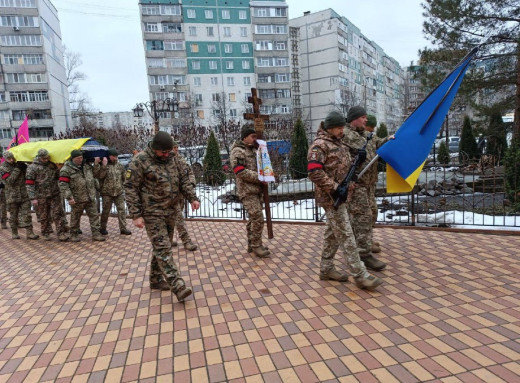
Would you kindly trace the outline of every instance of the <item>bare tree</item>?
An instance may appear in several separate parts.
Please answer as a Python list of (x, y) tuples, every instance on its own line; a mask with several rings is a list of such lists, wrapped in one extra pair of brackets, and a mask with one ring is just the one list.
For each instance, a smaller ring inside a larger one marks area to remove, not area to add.
[(66, 78), (69, 95), (69, 102), (74, 118), (79, 113), (84, 113), (90, 110), (90, 101), (87, 95), (81, 92), (79, 86), (79, 82), (83, 81), (87, 78), (86, 74), (78, 69), (83, 63), (81, 59), (81, 55), (77, 52), (70, 51), (65, 45), (64, 48), (64, 61), (66, 73)]

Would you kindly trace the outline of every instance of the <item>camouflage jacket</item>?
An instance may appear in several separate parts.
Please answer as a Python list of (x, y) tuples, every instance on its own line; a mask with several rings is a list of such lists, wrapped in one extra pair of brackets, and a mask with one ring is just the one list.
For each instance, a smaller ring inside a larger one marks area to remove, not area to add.
[(180, 162), (173, 153), (166, 161), (158, 159), (152, 149), (149, 146), (146, 150), (139, 153), (133, 158), (126, 173), (126, 180), (124, 186), (126, 195), (126, 199), (130, 218), (134, 219), (144, 216), (163, 216), (173, 214), (177, 198), (181, 192), (190, 203), (194, 201), (198, 201), (195, 190)]
[(123, 165), (118, 162), (110, 162), (105, 166), (100, 163), (94, 165), (93, 172), (94, 176), (100, 181), (100, 194), (115, 197), (121, 195), (124, 191), (123, 187), (125, 179), (125, 173), (126, 171)]
[(95, 201), (96, 196), (95, 183), (92, 168), (89, 164), (84, 163), (80, 167), (76, 165), (70, 160), (68, 160), (61, 169), (59, 179), (59, 186), (63, 198), (68, 200), (73, 199), (77, 202), (81, 203), (82, 202)]
[(11, 164), (5, 160), (4, 162), (0, 167), (0, 177), (5, 185), (4, 190), (6, 202), (7, 204), (14, 203), (18, 203), (28, 201), (29, 199), (25, 185), (25, 170), (20, 169), (16, 164)]
[(50, 162), (44, 163), (40, 162), (38, 156), (33, 163), (28, 166), (25, 184), (26, 182), (27, 191), (30, 199), (44, 199), (55, 196), (60, 194), (60, 190), (58, 185), (59, 173), (58, 167), (54, 163)]
[[(381, 138), (373, 134), (372, 139), (368, 142), (366, 150), (367, 150), (367, 164), (377, 155), (376, 150), (389, 140), (389, 137)], [(370, 167), (362, 178), (363, 182), (365, 180), (369, 187), (374, 187), (378, 180), (378, 161), (376, 161)]]
[(238, 195), (241, 199), (249, 195), (261, 195), (262, 191), (262, 183), (259, 181), (257, 167), (257, 149), (253, 146), (248, 145), (238, 139), (234, 144), (231, 150), (231, 166), (236, 176), (236, 186)]
[[(367, 141), (368, 134), (363, 127), (357, 129), (348, 124), (347, 124), (343, 141), (348, 147), (353, 161), (357, 155), (359, 149), (363, 147)], [(366, 172), (361, 178), (356, 181), (357, 184), (365, 187), (370, 186), (370, 178)], [(356, 170), (356, 174), (362, 171), (373, 157), (369, 158), (368, 152), (369, 148), (367, 144), (367, 157), (365, 161), (358, 166)]]
[(342, 139), (335, 137), (321, 128), (317, 131), (317, 137), (310, 146), (307, 157), (308, 163), (308, 172), (310, 180), (316, 185), (316, 200), (321, 207), (325, 208), (329, 208), (333, 206), (334, 202), (332, 194), (343, 180), (351, 166), (351, 157), (348, 148)]

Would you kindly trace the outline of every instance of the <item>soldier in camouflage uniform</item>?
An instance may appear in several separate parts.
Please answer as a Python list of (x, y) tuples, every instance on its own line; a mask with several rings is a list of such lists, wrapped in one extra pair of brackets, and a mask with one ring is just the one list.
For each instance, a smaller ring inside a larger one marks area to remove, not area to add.
[(63, 198), (68, 201), (71, 208), (70, 229), (72, 242), (79, 242), (78, 232), (80, 227), (80, 222), (83, 211), (86, 211), (90, 224), (93, 241), (105, 241), (105, 238), (99, 233), (100, 227), (99, 215), (97, 210), (95, 182), (91, 166), (83, 162), (83, 153), (79, 150), (73, 150), (69, 159), (60, 170), (59, 185)]
[(193, 210), (199, 209), (200, 204), (193, 187), (187, 175), (182, 171), (182, 167), (177, 158), (172, 154), (173, 140), (168, 133), (161, 131), (156, 134), (146, 150), (142, 151), (133, 158), (126, 173), (126, 181), (124, 185), (130, 217), (136, 227), (141, 228), (145, 227), (153, 248), (153, 253), (150, 268), (150, 285), (152, 289), (170, 289), (180, 302), (193, 293), (189, 287), (179, 275), (179, 271), (173, 259), (171, 239), (176, 217), (174, 213), (176, 209), (176, 199), (180, 192), (188, 199)]
[(4, 190), (9, 211), (10, 216), (9, 221), (11, 228), (13, 239), (19, 239), (18, 228), (22, 227), (26, 228), (26, 238), (34, 240), (40, 237), (33, 232), (31, 210), (31, 206), (25, 185), (25, 177), (27, 166), (25, 163), (16, 161), (14, 154), (8, 151), (4, 154), (5, 162), (0, 167), (0, 177), (3, 181), (5, 185)]
[(308, 171), (310, 180), (316, 185), (316, 201), (325, 211), (327, 219), (327, 225), (324, 235), (324, 241), (320, 269), (320, 280), (334, 280), (344, 282), (348, 280), (348, 274), (336, 270), (333, 262), (336, 251), (340, 249), (357, 286), (360, 288), (372, 290), (381, 284), (382, 280), (368, 273), (365, 265), (361, 261), (345, 203), (340, 204), (337, 211), (334, 207), (335, 195), (340, 184), (350, 168), (352, 161), (348, 148), (342, 140), (344, 134), (345, 118), (339, 113), (334, 111), (329, 113), (317, 132), (317, 137), (309, 148), (308, 157)]
[(108, 219), (113, 204), (115, 204), (117, 209), (120, 234), (125, 235), (133, 234), (127, 229), (126, 222), (126, 208), (124, 194), (125, 169), (123, 165), (118, 162), (118, 153), (113, 147), (109, 151), (109, 158), (104, 158), (101, 163), (99, 156), (95, 158), (93, 173), (100, 183), (100, 192), (102, 199), (102, 210), (100, 222), (100, 233), (103, 235), (108, 235), (107, 226)]
[[(179, 236), (182, 242), (185, 249), (189, 251), (194, 251), (198, 249), (198, 246), (192, 242), (192, 241), (187, 230), (183, 214), (185, 204), (185, 200), (181, 193), (179, 194), (176, 200), (176, 204), (175, 215), (176, 216), (175, 225), (178, 229)], [(174, 141), (173, 153), (176, 157), (181, 165), (183, 173), (188, 176), (189, 182), (195, 190), (196, 185), (196, 181), (195, 176), (191, 168), (186, 161), (178, 152), (179, 147), (177, 142)], [(172, 228), (172, 247), (177, 245), (176, 241), (173, 240), (174, 228)]]
[(262, 233), (264, 225), (264, 219), (262, 207), (262, 183), (259, 179), (257, 169), (257, 152), (256, 141), (257, 137), (256, 132), (252, 124), (245, 124), (241, 131), (241, 139), (236, 141), (231, 150), (231, 165), (236, 177), (236, 187), (238, 195), (249, 216), (246, 226), (248, 242), (248, 252), (252, 252), (257, 256), (261, 258), (268, 257), (271, 252), (262, 244)]
[(5, 186), (1, 179), (0, 180), (0, 218), (1, 228), (3, 229), (7, 229), (7, 205), (5, 197), (5, 192), (4, 190)]
[(41, 226), (41, 234), (45, 240), (50, 240), (50, 233), (52, 233), (52, 221), (54, 221), (56, 228), (59, 241), (66, 241), (69, 239), (68, 230), (63, 220), (64, 214), (60, 192), (58, 185), (59, 172), (58, 168), (54, 163), (50, 162), (50, 155), (48, 151), (42, 148), (38, 152), (33, 163), (28, 167), (25, 181), (28, 194), (32, 204), (39, 213), (39, 219)]
[[(385, 268), (386, 264), (375, 258), (371, 252), (372, 248), (373, 224), (373, 218), (370, 188), (374, 187), (370, 172), (365, 174), (353, 184), (353, 190), (349, 200), (348, 207), (352, 225), (362, 261), (363, 261), (368, 269), (379, 271)], [(347, 126), (343, 140), (349, 148), (351, 156), (356, 156), (359, 150), (367, 143), (367, 139), (369, 135), (365, 130), (365, 126), (367, 119), (367, 114), (364, 108), (360, 106), (355, 106), (349, 109), (346, 120)], [(356, 171), (357, 174), (366, 167), (373, 156), (369, 160), (368, 155), (364, 162), (359, 165)], [(367, 145), (367, 153), (368, 151), (370, 142), (373, 136)]]

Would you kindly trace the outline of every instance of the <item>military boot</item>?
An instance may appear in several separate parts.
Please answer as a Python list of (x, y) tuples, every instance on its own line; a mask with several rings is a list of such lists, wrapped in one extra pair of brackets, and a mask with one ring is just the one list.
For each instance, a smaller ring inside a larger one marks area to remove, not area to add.
[(363, 289), (370, 290), (374, 290), (383, 283), (382, 279), (369, 274), (368, 276), (364, 277), (358, 277), (354, 278), (355, 283), (358, 288)]
[(178, 301), (181, 302), (185, 300), (186, 298), (192, 294), (192, 292), (191, 288), (187, 287), (184, 282), (183, 280), (181, 283), (177, 282), (177, 286), (173, 289), (174, 293), (175, 294)]
[(123, 235), (132, 235), (132, 232), (129, 230), (125, 228), (125, 229), (120, 230), (120, 234)]
[[(248, 247), (247, 252), (249, 253), (253, 252), (253, 249), (251, 245), (251, 241), (248, 241)], [(265, 250), (269, 250), (270, 249), (266, 246), (262, 245), (259, 246)]]
[(185, 242), (183, 245), (186, 250), (190, 251), (194, 251), (198, 249), (198, 246), (195, 244), (190, 240), (190, 241)]
[(366, 254), (368, 255), (364, 255), (360, 256), (361, 261), (365, 264), (366, 268), (371, 270), (378, 271), (385, 269), (386, 265), (385, 263), (381, 261), (376, 258), (371, 254)]
[(73, 233), (70, 238), (70, 242), (80, 242), (81, 240), (76, 233)]
[(67, 233), (63, 233), (58, 235), (58, 240), (62, 242), (65, 242), (69, 240), (70, 238), (68, 234)]
[(99, 233), (93, 233), (92, 237), (92, 241), (104, 241), (107, 239)]
[(12, 239), (20, 239), (20, 237), (18, 233), (18, 229), (16, 228), (11, 228), (12, 234)]
[(252, 247), (252, 251), (257, 257), (262, 258), (266, 258), (270, 255), (270, 251), (261, 245), (257, 247)]
[(99, 232), (100, 234), (105, 236), (108, 235), (108, 230), (107, 232), (106, 228), (104, 229), (100, 229)]
[(339, 271), (335, 269), (332, 269), (328, 271), (320, 271), (320, 280), (333, 280), (341, 282), (347, 282), (348, 280), (348, 273)]
[(26, 228), (26, 238), (31, 240), (35, 240), (39, 239), (39, 235), (38, 235), (34, 233), (32, 228), (31, 227), (27, 227), (29, 228)]
[(371, 252), (374, 253), (379, 253), (381, 252), (380, 243), (374, 241), (371, 248)]
[(161, 278), (159, 281), (155, 282), (150, 281), (150, 288), (156, 290), (161, 290), (163, 291), (170, 290), (170, 286), (169, 285), (165, 280)]
[(52, 239), (50, 235), (51, 234), (46, 233), (44, 234), (42, 234), (42, 238), (46, 241), (51, 241)]
[(177, 241), (173, 240), (171, 240), (171, 246), (174, 247), (178, 246), (178, 245)]

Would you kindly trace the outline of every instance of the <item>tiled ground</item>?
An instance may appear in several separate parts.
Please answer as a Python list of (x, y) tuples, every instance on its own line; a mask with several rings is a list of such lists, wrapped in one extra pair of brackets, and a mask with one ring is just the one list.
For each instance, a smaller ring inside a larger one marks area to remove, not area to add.
[(240, 222), (189, 222), (190, 231), (201, 249), (191, 254), (179, 249), (174, 255), (183, 275), (196, 292), (185, 304), (176, 303), (169, 292), (150, 291), (148, 284), (148, 262), (150, 247), (144, 231), (135, 229), (132, 237), (117, 236), (116, 220), (111, 218), (109, 239), (102, 243), (90, 242), (90, 233), (85, 233), (80, 243), (10, 240), (10, 230), (0, 230), (0, 382), (128, 382), (132, 381), (149, 382), (337, 382), (520, 382), (520, 237), (386, 228), (376, 228), (376, 237), (382, 242), (385, 260), (390, 265), (382, 274), (386, 283), (375, 293), (360, 291), (351, 283), (344, 284), (318, 280), (318, 268), (323, 226), (274, 224), (275, 239), (267, 241), (274, 254), (270, 260), (255, 259), (245, 252), (244, 224)]

